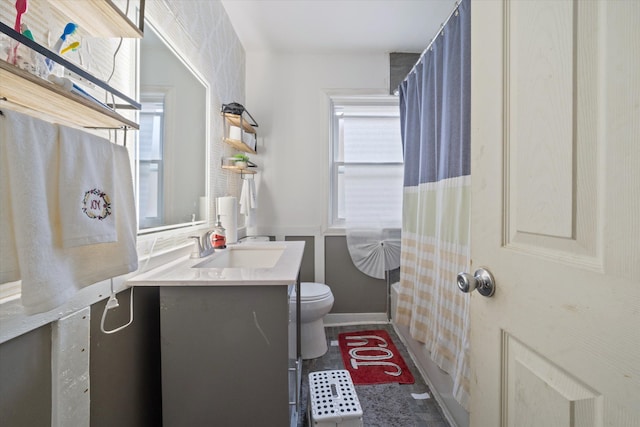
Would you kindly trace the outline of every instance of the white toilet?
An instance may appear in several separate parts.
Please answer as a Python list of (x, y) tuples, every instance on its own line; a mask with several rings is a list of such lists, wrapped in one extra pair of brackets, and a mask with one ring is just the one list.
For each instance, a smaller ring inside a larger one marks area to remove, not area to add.
[[(310, 359), (317, 358), (325, 354), (327, 350), (327, 342), (324, 329), (323, 318), (331, 309), (334, 302), (334, 298), (330, 288), (325, 284), (309, 282), (303, 282), (300, 284), (301, 292), (301, 354), (303, 359)], [(295, 288), (291, 294), (291, 302), (295, 302), (296, 295)]]

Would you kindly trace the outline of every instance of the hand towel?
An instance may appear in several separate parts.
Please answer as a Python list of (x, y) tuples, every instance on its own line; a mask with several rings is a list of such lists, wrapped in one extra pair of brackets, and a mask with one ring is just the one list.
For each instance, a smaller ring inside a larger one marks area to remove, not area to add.
[(240, 213), (245, 215), (245, 226), (255, 226), (255, 217), (257, 205), (257, 196), (254, 178), (244, 178), (240, 198)]
[(113, 204), (115, 191), (114, 178), (113, 144), (105, 139), (80, 130), (60, 125), (59, 132), (60, 161), (58, 190), (63, 248), (116, 241), (116, 230), (114, 214), (116, 210)]
[(0, 118), (0, 283), (10, 282), (19, 280), (20, 276), (13, 227), (13, 218), (11, 210), (11, 202), (9, 180), (9, 162), (7, 156), (7, 141), (9, 137), (7, 133), (9, 128), (6, 122), (10, 119), (3, 114)]
[(248, 180), (249, 184), (249, 192), (250, 208), (253, 209), (257, 209), (258, 204), (257, 203), (257, 195), (255, 183), (255, 178), (252, 178)]
[(58, 146), (57, 141), (58, 131), (56, 125), (13, 111), (2, 109), (5, 117), (2, 121), (2, 142), (6, 157), (7, 171), (13, 233), (20, 274), (22, 280), (21, 299), (26, 311), (32, 313), (47, 311), (63, 303), (75, 293), (70, 266), (66, 255), (60, 246), (59, 231), (58, 186)]
[(90, 245), (67, 248), (64, 251), (69, 260), (75, 287), (78, 289), (105, 279), (135, 271), (138, 267), (138, 259), (136, 247), (137, 229), (135, 203), (131, 167), (127, 148), (113, 144), (114, 166), (113, 175), (116, 190), (113, 202), (117, 241)]
[(11, 216), (15, 247), (22, 284), (21, 300), (27, 314), (49, 311), (63, 304), (80, 288), (96, 282), (133, 271), (137, 268), (135, 208), (130, 166), (126, 148), (114, 146), (114, 185), (118, 188), (113, 205), (118, 211), (115, 217), (117, 241), (66, 248), (62, 245), (58, 188), (59, 176), (59, 150), (57, 126), (26, 115), (8, 110), (3, 110), (5, 116), (0, 122), (0, 134), (4, 152), (3, 164), (8, 166), (7, 171)]
[(240, 213), (246, 216), (248, 215), (251, 207), (250, 196), (250, 191), (249, 186), (248, 179), (243, 179), (239, 204), (240, 204)]

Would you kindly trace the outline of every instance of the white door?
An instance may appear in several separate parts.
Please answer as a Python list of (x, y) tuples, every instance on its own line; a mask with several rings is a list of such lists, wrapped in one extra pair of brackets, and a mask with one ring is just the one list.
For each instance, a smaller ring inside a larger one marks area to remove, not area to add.
[(492, 299), (473, 292), (471, 299), (471, 425), (475, 427), (640, 426), (640, 0), (485, 0), (472, 2), (472, 269), (485, 265), (494, 275), (498, 286)]

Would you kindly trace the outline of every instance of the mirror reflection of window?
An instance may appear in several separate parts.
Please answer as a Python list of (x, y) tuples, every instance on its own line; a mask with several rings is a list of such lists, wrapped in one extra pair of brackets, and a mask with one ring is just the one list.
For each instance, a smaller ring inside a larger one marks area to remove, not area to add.
[(141, 100), (139, 146), (139, 220), (140, 228), (158, 227), (164, 223), (163, 195), (163, 181), (164, 175), (163, 171), (164, 143), (164, 94), (142, 93)]
[(139, 87), (142, 109), (139, 116), (140, 122), (137, 153), (139, 220), (139, 234), (203, 224), (207, 221), (207, 163), (208, 113), (207, 94), (209, 87), (198, 73), (180, 53), (180, 46), (170, 46), (157, 28), (146, 21), (144, 37), (140, 42), (140, 64)]

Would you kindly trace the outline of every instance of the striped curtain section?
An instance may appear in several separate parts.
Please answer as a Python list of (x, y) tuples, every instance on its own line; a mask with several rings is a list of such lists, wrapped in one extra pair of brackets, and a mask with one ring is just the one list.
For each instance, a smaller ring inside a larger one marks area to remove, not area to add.
[(468, 316), (469, 296), (458, 291), (456, 276), (460, 271), (469, 271), (470, 185), (470, 0), (463, 0), (438, 36), (400, 87), (400, 106), (405, 167), (404, 186), (400, 287), (396, 317), (398, 323), (408, 325), (412, 337), (423, 344), (435, 362), (453, 378), (455, 399), (468, 409), (469, 389), (469, 340)]

